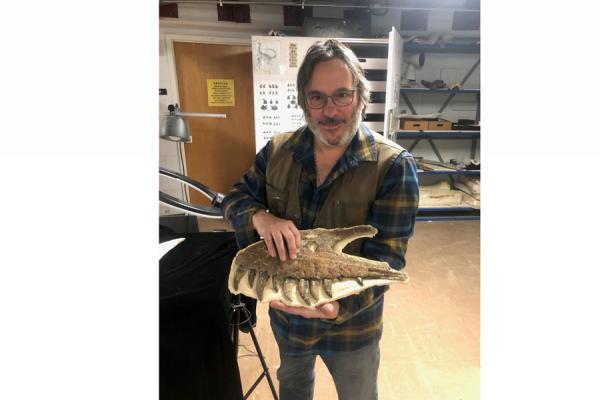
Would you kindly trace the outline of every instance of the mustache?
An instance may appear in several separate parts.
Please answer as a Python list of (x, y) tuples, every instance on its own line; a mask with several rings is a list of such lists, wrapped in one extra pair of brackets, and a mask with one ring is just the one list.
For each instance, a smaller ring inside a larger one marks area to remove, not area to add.
[(341, 118), (328, 117), (326, 116), (319, 120), (319, 124), (328, 125), (333, 125), (346, 122), (345, 119)]

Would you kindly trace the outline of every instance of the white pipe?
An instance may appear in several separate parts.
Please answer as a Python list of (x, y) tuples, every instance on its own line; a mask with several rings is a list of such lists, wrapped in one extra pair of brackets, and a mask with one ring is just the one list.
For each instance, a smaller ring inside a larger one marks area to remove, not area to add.
[(472, 12), (480, 12), (479, 9), (440, 8), (406, 7), (400, 6), (378, 5), (360, 5), (332, 3), (311, 3), (309, 4), (304, 1), (302, 3), (290, 2), (281, 2), (277, 1), (273, 2), (265, 1), (225, 1), (191, 0), (160, 0), (159, 4), (187, 3), (192, 4), (217, 5), (229, 4), (234, 5), (263, 5), (284, 6), (311, 7), (320, 7), (341, 8), (384, 9), (407, 10), (436, 11), (449, 11)]
[(194, 117), (206, 117), (223, 118), (227, 118), (227, 114), (204, 113), (194, 112), (177, 112), (176, 115)]
[[(226, 114), (207, 113), (193, 112), (177, 112), (176, 111), (175, 116), (180, 116), (199, 117), (203, 117), (222, 118), (227, 118)], [(172, 114), (168, 113), (161, 113), (160, 116), (169, 116)]]

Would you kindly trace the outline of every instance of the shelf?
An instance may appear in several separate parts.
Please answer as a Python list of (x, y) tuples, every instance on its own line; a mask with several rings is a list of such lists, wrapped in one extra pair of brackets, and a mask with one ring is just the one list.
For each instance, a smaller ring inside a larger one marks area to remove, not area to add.
[(396, 139), (463, 139), (469, 139), (480, 138), (480, 131), (460, 131), (396, 131), (395, 134)]
[(405, 43), (403, 47), (405, 52), (414, 52), (419, 51), (441, 53), (480, 53), (480, 44), (474, 43), (464, 43), (460, 44), (456, 43), (440, 44), (429, 44), (409, 43)]
[(480, 170), (442, 170), (426, 171), (418, 170), (417, 173), (420, 176), (443, 175), (467, 175), (476, 176), (480, 175)]
[(467, 220), (480, 220), (480, 216), (478, 215), (472, 215), (474, 216), (466, 215), (443, 215), (439, 216), (418, 216), (416, 217), (416, 221), (446, 221)]
[(469, 212), (478, 211), (478, 209), (476, 209), (469, 207), (425, 207), (423, 208), (418, 208), (418, 213), (444, 212)]
[[(403, 52), (407, 55), (421, 51), (428, 53), (469, 53), (476, 54), (480, 53), (480, 45), (476, 43), (433, 44), (403, 43)], [(388, 39), (349, 39), (345, 38), (339, 40), (349, 46), (355, 53), (358, 58), (387, 58), (388, 54)]]
[(468, 207), (438, 207), (434, 208), (419, 208), (417, 213), (416, 220), (419, 221), (441, 221), (464, 220), (480, 220), (480, 210)]
[(400, 93), (404, 92), (405, 93), (431, 93), (452, 94), (450, 93), (459, 94), (476, 93), (480, 93), (480, 89), (455, 89), (441, 88), (437, 89), (421, 88), (406, 88), (400, 87)]

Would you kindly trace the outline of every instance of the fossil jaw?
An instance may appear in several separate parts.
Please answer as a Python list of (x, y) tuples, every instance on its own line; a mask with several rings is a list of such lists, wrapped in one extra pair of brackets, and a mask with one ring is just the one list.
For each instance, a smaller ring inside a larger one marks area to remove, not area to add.
[(235, 294), (241, 293), (262, 301), (280, 300), (288, 305), (311, 307), (357, 293), (369, 287), (407, 281), (408, 277), (406, 273), (392, 269), (387, 263), (354, 256), (343, 253), (342, 249), (353, 240), (363, 237), (373, 237), (377, 232), (376, 228), (366, 225), (347, 228), (326, 229), (320, 228), (300, 231), (302, 244), (297, 259), (282, 262), (277, 258), (270, 257), (263, 240), (259, 241), (238, 252), (232, 263), (229, 279), (229, 290)]

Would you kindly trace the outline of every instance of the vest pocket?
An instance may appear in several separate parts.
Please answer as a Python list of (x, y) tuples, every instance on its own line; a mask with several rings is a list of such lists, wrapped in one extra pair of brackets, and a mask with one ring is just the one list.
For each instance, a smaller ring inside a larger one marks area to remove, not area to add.
[(286, 218), (286, 208), (288, 195), (286, 191), (268, 183), (266, 185), (267, 206), (269, 210), (269, 212), (278, 217), (282, 218)]

